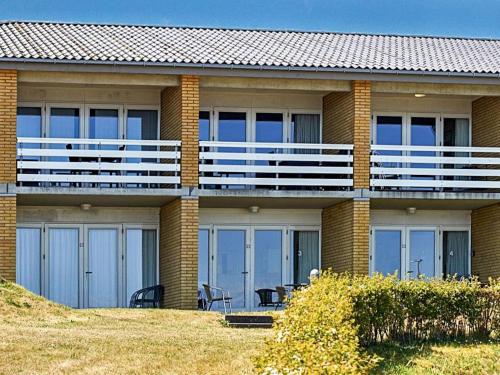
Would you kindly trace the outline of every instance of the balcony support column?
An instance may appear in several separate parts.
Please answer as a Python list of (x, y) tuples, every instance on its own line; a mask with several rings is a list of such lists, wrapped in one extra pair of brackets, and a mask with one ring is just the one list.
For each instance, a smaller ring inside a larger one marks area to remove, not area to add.
[(334, 272), (340, 273), (345, 272), (363, 274), (368, 274), (369, 264), (369, 235), (370, 203), (368, 199), (356, 198), (322, 209), (322, 235), (321, 246), (322, 250), (321, 257), (322, 269), (332, 268)]
[[(199, 206), (197, 197), (190, 195), (181, 197), (167, 204), (161, 208), (160, 217), (160, 246), (159, 250), (160, 258), (159, 266), (160, 272), (160, 282), (165, 288), (162, 305), (168, 308), (197, 309), (198, 257), (198, 212)], [(180, 76), (178, 86), (165, 88), (161, 94), (161, 108), (160, 135), (162, 140), (181, 140), (181, 187), (185, 190), (191, 191), (198, 188), (199, 174), (199, 132), (198, 128), (199, 114), (199, 76)]]
[(0, 249), (0, 277), (4, 278), (10, 281), (16, 281), (16, 197), (14, 192), (16, 181), (16, 126), (17, 104), (17, 71), (11, 70), (0, 70), (0, 123), (2, 127), (0, 134)]
[(327, 95), (323, 99), (323, 143), (350, 144), (354, 144), (354, 161), (353, 165), (354, 169), (354, 189), (368, 189), (370, 177), (370, 128), (371, 106), (371, 81), (353, 81), (351, 90), (347, 92), (333, 92)]

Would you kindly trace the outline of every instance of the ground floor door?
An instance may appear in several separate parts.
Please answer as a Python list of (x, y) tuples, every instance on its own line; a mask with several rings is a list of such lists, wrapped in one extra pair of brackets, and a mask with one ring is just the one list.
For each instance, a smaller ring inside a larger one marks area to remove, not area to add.
[(42, 295), (53, 301), (72, 307), (79, 308), (119, 307), (128, 305), (132, 293), (139, 289), (157, 284), (158, 272), (157, 226), (117, 224), (112, 225), (94, 224), (36, 224), (24, 225), (20, 224), (17, 229), (17, 282), (34, 292)]
[(389, 226), (376, 226), (371, 229), (370, 268), (372, 273), (381, 273), (385, 275), (397, 273), (400, 278), (411, 279), (423, 277), (441, 277), (447, 275), (455, 275), (459, 277), (468, 276), (470, 272), (470, 252), (469, 227), (415, 226)]
[(319, 228), (305, 228), (301, 230), (287, 226), (232, 226), (209, 226), (200, 229), (199, 238), (199, 284), (207, 283), (228, 291), (233, 299), (232, 304), (235, 310), (254, 310), (259, 309), (259, 298), (255, 291), (259, 289), (274, 289), (278, 286), (308, 281), (308, 276), (311, 269), (319, 267)]

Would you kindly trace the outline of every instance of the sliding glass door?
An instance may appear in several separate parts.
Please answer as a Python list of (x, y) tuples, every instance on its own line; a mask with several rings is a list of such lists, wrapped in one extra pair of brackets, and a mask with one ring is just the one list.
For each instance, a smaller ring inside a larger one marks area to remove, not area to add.
[(370, 269), (372, 274), (379, 273), (386, 275), (397, 273), (399, 277), (408, 279), (441, 277), (449, 275), (456, 275), (460, 277), (468, 276), (470, 272), (470, 251), (469, 228), (463, 228), (431, 226), (374, 226), (371, 231)]

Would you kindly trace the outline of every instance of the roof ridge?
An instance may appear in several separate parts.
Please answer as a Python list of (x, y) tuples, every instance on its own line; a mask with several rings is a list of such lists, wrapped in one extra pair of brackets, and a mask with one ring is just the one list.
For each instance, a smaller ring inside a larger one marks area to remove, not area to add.
[(137, 24), (98, 22), (83, 22), (36, 20), (0, 20), (0, 25), (5, 24), (14, 24), (18, 23), (31, 24), (71, 25), (96, 26), (132, 27), (143, 28), (178, 29), (209, 30), (232, 31), (267, 32), (284, 33), (315, 34), (347, 35), (381, 37), (395, 37), (406, 38), (462, 40), (485, 41), (500, 42), (500, 38), (488, 37), (447, 36), (441, 35), (408, 34), (386, 33), (353, 32), (339, 31), (317, 30), (283, 29), (257, 28), (229, 27), (201, 26), (177, 25), (145, 24)]

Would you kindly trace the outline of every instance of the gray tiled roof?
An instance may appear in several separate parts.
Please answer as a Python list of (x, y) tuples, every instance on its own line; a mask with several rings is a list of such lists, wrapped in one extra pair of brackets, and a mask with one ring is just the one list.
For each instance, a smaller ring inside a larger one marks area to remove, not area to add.
[(500, 74), (500, 40), (437, 37), (374, 35), (315, 32), (192, 28), (186, 27), (170, 27), (24, 22), (5, 22), (0, 24), (0, 60), (54, 60), (80, 62), (114, 62), (174, 65), (179, 64), (230, 65), (254, 67), (312, 69), (364, 69), (479, 74)]

